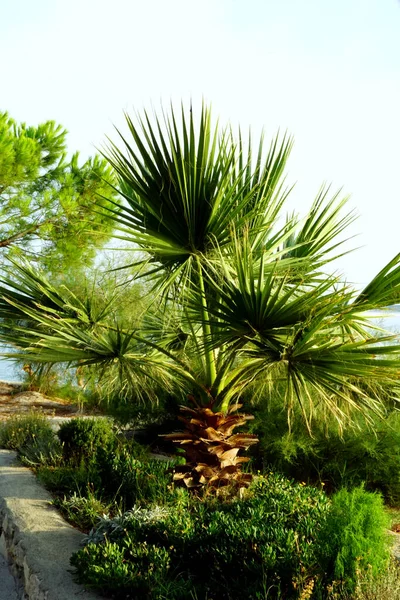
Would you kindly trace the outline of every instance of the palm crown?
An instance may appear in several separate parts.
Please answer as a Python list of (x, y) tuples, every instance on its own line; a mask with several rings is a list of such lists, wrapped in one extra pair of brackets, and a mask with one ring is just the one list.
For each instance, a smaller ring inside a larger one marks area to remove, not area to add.
[[(304, 221), (295, 216), (282, 220), (282, 210), (289, 191), (285, 184), (284, 169), (293, 142), (287, 136), (275, 137), (265, 153), (262, 138), (254, 150), (250, 135), (246, 141), (240, 133), (236, 141), (231, 130), (212, 126), (210, 111), (204, 106), (197, 122), (191, 110), (151, 118), (146, 113), (135, 123), (127, 116), (129, 139), (120, 133), (121, 147), (112, 142), (105, 154), (118, 176), (120, 199), (108, 213), (116, 226), (116, 237), (131, 242), (138, 253), (137, 270), (152, 283), (151, 294), (161, 296), (168, 314), (174, 314), (174, 325), (146, 326), (134, 331), (112, 324), (105, 313), (90, 321), (83, 303), (64, 288), (63, 295), (26, 265), (14, 265), (9, 275), (2, 278), (0, 313), (4, 320), (2, 338), (19, 346), (17, 355), (31, 361), (110, 365), (120, 364), (122, 376), (148, 372), (176, 382), (196, 397), (196, 403), (225, 413), (245, 387), (259, 380), (278, 378), (285, 381), (285, 401), (289, 409), (298, 401), (308, 423), (316, 398), (341, 421), (351, 409), (382, 409), (380, 393), (383, 388), (396, 395), (399, 347), (396, 337), (374, 326), (370, 316), (372, 310), (381, 309), (400, 301), (400, 255), (396, 256), (360, 294), (326, 266), (341, 254), (341, 234), (355, 217), (343, 211), (346, 200), (328, 196), (328, 190), (322, 188)], [(31, 325), (29, 331), (17, 324), (29, 318)]]

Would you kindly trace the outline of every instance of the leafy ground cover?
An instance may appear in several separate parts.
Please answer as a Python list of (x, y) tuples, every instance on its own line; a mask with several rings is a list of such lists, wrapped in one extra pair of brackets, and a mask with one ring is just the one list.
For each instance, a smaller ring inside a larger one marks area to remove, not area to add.
[(386, 532), (387, 520), (381, 496), (356, 487), (351, 490), (343, 489), (329, 498), (323, 489), (293, 481), (272, 471), (257, 474), (248, 490), (238, 496), (217, 498), (213, 495), (194, 496), (172, 485), (172, 470), (176, 463), (152, 460), (144, 447), (126, 438), (106, 419), (75, 419), (63, 425), (56, 437), (43, 415), (32, 414), (9, 420), (0, 430), (0, 445), (17, 450), (23, 462), (33, 467), (39, 478), (55, 495), (55, 504), (69, 520), (88, 534), (85, 547), (70, 559), (78, 579), (112, 597), (122, 599), (136, 597), (152, 599), (237, 600), (244, 599), (350, 599), (361, 600), (394, 598), (399, 580), (397, 567), (390, 564)]

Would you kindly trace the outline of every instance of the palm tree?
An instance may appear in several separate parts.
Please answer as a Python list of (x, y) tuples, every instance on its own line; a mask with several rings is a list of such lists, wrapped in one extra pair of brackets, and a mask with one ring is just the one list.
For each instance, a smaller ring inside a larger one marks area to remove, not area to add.
[[(328, 264), (343, 253), (341, 235), (354, 219), (353, 213), (342, 213), (347, 200), (328, 196), (329, 189), (321, 190), (304, 220), (295, 215), (282, 219), (282, 210), (290, 190), (285, 184), (284, 170), (293, 142), (288, 136), (276, 136), (265, 153), (262, 137), (254, 150), (251, 138), (235, 137), (229, 128), (212, 127), (210, 111), (204, 106), (197, 122), (191, 109), (152, 118), (146, 113), (135, 123), (126, 115), (129, 137), (120, 133), (121, 146), (111, 142), (105, 154), (118, 176), (120, 200), (108, 211), (116, 226), (116, 237), (130, 243), (139, 256), (134, 266), (152, 284), (148, 292), (160, 301), (169, 319), (156, 319), (133, 332), (102, 317), (92, 323), (67, 291), (68, 302), (58, 301), (58, 293), (45, 278), (26, 266), (15, 265), (1, 286), (0, 316), (4, 319), (2, 339), (18, 347), (17, 357), (32, 361), (119, 366), (121, 377), (160, 376), (165, 383), (174, 381), (189, 394), (192, 406), (182, 408), (185, 431), (169, 436), (186, 450), (187, 464), (174, 474), (176, 479), (195, 489), (204, 484), (217, 488), (233, 481), (238, 488), (247, 485), (250, 477), (242, 473), (239, 451), (257, 441), (253, 435), (232, 433), (252, 417), (236, 413), (241, 392), (258, 381), (285, 381), (284, 401), (290, 414), (295, 402), (299, 402), (306, 423), (310, 429), (316, 399), (341, 423), (350, 418), (352, 410), (383, 412), (379, 391), (384, 388), (396, 397), (399, 346), (396, 337), (374, 326), (370, 313), (400, 301), (400, 254), (396, 257), (359, 293), (338, 274), (333, 274)], [(17, 324), (29, 317), (31, 325), (29, 331)]]

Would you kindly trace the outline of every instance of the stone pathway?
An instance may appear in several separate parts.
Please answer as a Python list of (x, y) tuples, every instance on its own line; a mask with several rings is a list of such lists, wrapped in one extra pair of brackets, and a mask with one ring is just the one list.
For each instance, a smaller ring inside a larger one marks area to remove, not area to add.
[(400, 562), (400, 537), (399, 532), (389, 531), (389, 535), (393, 538), (393, 544), (391, 549), (393, 557)]
[(18, 600), (18, 598), (14, 579), (9, 571), (8, 566), (4, 558), (0, 554), (0, 600)]
[[(11, 560), (10, 572), (17, 578), (18, 594), (24, 588), (25, 593), (23, 597), (32, 600), (100, 600), (99, 595), (91, 591), (87, 591), (75, 581), (69, 560), (72, 554), (80, 548), (84, 535), (65, 522), (58, 512), (51, 504), (52, 497), (37, 481), (32, 472), (18, 462), (15, 452), (0, 449), (0, 529), (2, 533), (0, 537), (0, 553)], [(0, 575), (0, 600), (14, 600), (12, 593), (16, 590), (11, 588), (11, 596), (1, 596), (3, 582)]]
[[(13, 416), (28, 413), (33, 410), (38, 411), (48, 416), (50, 421), (56, 427), (65, 419), (83, 415), (78, 406), (62, 399), (56, 398), (49, 398), (37, 392), (31, 391), (21, 391), (21, 386), (18, 384), (3, 382), (0, 381), (0, 422), (4, 421)], [(19, 596), (17, 592), (15, 581), (9, 570), (8, 565), (1, 552), (0, 546), (0, 600), (18, 600)]]

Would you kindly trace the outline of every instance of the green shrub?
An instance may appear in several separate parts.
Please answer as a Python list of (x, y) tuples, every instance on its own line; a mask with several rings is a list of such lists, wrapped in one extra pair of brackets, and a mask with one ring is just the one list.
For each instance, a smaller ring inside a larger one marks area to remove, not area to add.
[(362, 418), (355, 418), (355, 427), (345, 429), (342, 435), (336, 423), (331, 421), (327, 423), (317, 416), (313, 424), (313, 437), (309, 435), (300, 414), (294, 413), (291, 432), (288, 427), (286, 410), (272, 402), (268, 408), (260, 407), (255, 410), (256, 417), (251, 429), (259, 436), (260, 444), (254, 448), (254, 461), (261, 469), (268, 468), (278, 470), (287, 476), (310, 483), (324, 482), (330, 492), (345, 487), (355, 487), (364, 482), (367, 490), (381, 492), (388, 503), (395, 505), (400, 504), (400, 413), (396, 410), (382, 420), (371, 414), (372, 426), (367, 424)]
[(58, 432), (58, 436), (63, 446), (63, 458), (68, 464), (75, 465), (79, 465), (82, 461), (89, 462), (93, 462), (96, 458), (96, 453), (98, 448), (106, 448), (115, 442), (115, 433), (111, 422), (103, 418), (76, 418), (62, 424)]
[[(294, 484), (282, 477), (270, 474), (267, 478), (258, 478), (244, 499), (228, 502), (192, 499), (182, 489), (176, 493), (174, 503), (163, 509), (137, 507), (122, 518), (104, 521), (91, 535), (87, 546), (72, 557), (72, 563), (80, 580), (104, 590), (112, 591), (119, 598), (126, 598), (139, 592), (143, 598), (189, 598), (188, 589), (199, 599), (209, 598), (230, 599), (265, 598), (268, 589), (268, 598), (294, 598), (318, 568), (317, 543), (320, 528), (329, 512), (329, 501), (322, 491)], [(161, 554), (159, 567), (162, 574), (164, 588), (168, 586), (170, 596), (164, 596), (158, 576), (148, 575), (143, 556), (135, 554), (137, 548), (158, 549)]]
[(50, 425), (46, 416), (41, 413), (32, 412), (26, 415), (21, 415), (13, 417), (4, 423), (0, 429), (0, 446), (17, 451), (23, 463), (29, 466), (58, 465), (61, 459), (61, 446)]
[(99, 449), (96, 464), (97, 472), (101, 480), (102, 491), (107, 499), (114, 499), (126, 509), (131, 508), (133, 504), (142, 502), (149, 503), (156, 502), (163, 503), (168, 501), (172, 480), (171, 469), (172, 463), (166, 461), (152, 460), (147, 460), (146, 455), (138, 444), (131, 442), (127, 444), (120, 444), (111, 449)]
[(29, 467), (48, 466), (58, 466), (62, 459), (62, 450), (60, 442), (53, 432), (46, 432), (43, 430), (40, 435), (37, 435), (32, 441), (27, 443), (19, 449), (19, 454), (22, 462)]
[(170, 570), (170, 553), (164, 548), (144, 542), (137, 542), (128, 533), (120, 543), (107, 542), (101, 546), (90, 544), (79, 553), (79, 558), (72, 558), (72, 565), (79, 566), (79, 571), (84, 571), (86, 584), (94, 587), (105, 593), (112, 594), (112, 598), (141, 598), (145, 599), (174, 598), (188, 598), (190, 587), (187, 582), (179, 586), (180, 595), (164, 596), (161, 591), (164, 587)]
[(92, 468), (87, 468), (86, 464), (82, 464), (78, 467), (62, 466), (53, 467), (47, 466), (42, 466), (36, 469), (36, 474), (42, 485), (55, 495), (60, 496), (70, 496), (76, 493), (81, 496), (87, 496), (88, 490), (101, 489), (101, 480), (98, 475), (96, 470)]
[(26, 415), (18, 415), (7, 420), (0, 428), (0, 446), (9, 449), (16, 450), (21, 453), (23, 449), (29, 446), (47, 446), (55, 445), (54, 441), (55, 437), (47, 418), (44, 414), (37, 412), (31, 412)]
[(72, 496), (65, 496), (62, 498), (57, 498), (53, 501), (53, 505), (58, 509), (67, 521), (82, 531), (87, 532), (98, 522), (100, 517), (108, 513), (109, 507), (96, 497), (93, 493), (89, 491), (86, 496), (78, 495), (75, 491)]
[[(66, 466), (60, 465), (53, 468), (49, 465), (37, 468), (37, 475), (42, 484), (54, 494), (60, 497), (76, 494), (86, 499), (92, 491), (100, 501), (103, 497), (109, 502), (114, 502), (120, 508), (129, 508), (136, 502), (160, 501), (171, 493), (169, 487), (171, 483), (170, 464), (158, 461), (147, 461), (148, 450), (135, 442), (116, 435), (108, 422), (100, 421), (100, 428), (94, 420), (89, 420), (89, 427), (83, 419), (84, 428), (74, 420), (66, 424), (60, 436), (64, 441), (64, 453)], [(101, 435), (105, 429), (105, 436)], [(77, 446), (73, 445), (77, 440)]]
[[(382, 577), (388, 564), (388, 551), (384, 533), (386, 521), (381, 498), (360, 488), (350, 491), (343, 490), (330, 499), (321, 491), (305, 485), (294, 484), (282, 476), (270, 474), (266, 477), (258, 477), (242, 500), (224, 501), (213, 499), (196, 500), (184, 490), (176, 490), (173, 496), (174, 502), (163, 506), (135, 507), (120, 517), (102, 519), (88, 537), (86, 548), (73, 555), (71, 560), (80, 581), (121, 598), (131, 597), (180, 599), (187, 598), (229, 600), (295, 598), (314, 598), (320, 600), (331, 598), (350, 597), (362, 580), (377, 580)], [(157, 562), (153, 574), (147, 570), (148, 555)], [(160, 554), (151, 554), (158, 549)]]
[(332, 499), (332, 506), (321, 532), (321, 561), (327, 573), (335, 580), (343, 581), (343, 587), (351, 592), (355, 589), (359, 574), (368, 572), (375, 578), (382, 574), (387, 567), (389, 556), (386, 529), (389, 520), (384, 510), (382, 498), (377, 494), (366, 492), (362, 486), (349, 491), (344, 488), (334, 495)]

